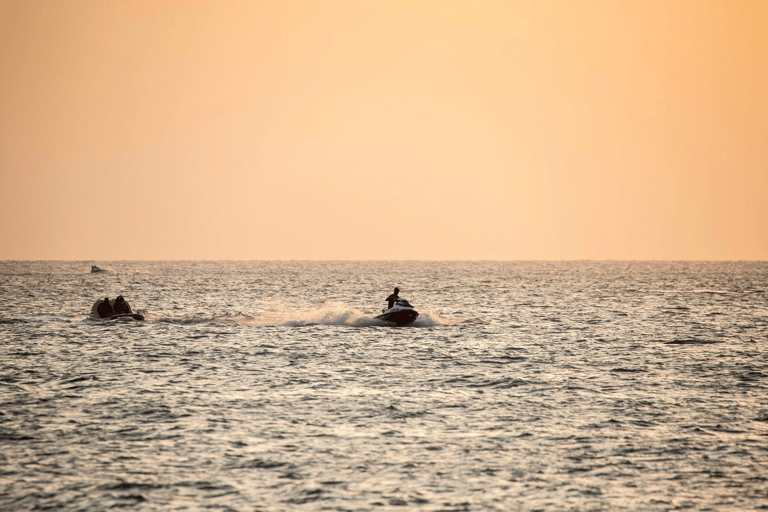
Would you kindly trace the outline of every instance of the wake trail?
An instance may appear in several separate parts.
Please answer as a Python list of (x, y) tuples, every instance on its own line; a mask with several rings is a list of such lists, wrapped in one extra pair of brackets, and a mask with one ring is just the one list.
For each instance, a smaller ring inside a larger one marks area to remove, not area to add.
[[(172, 319), (174, 318), (146, 316), (146, 320), (150, 322), (160, 322), (180, 324), (193, 324), (210, 323), (226, 325), (240, 325), (294, 327), (317, 325), (363, 327), (387, 327), (392, 325), (374, 317), (380, 313), (370, 314), (340, 302), (327, 302), (318, 307), (301, 311), (291, 307), (276, 307), (264, 312), (249, 313), (239, 312), (208, 316), (204, 315), (192, 318)], [(465, 319), (449, 319), (441, 317), (437, 312), (430, 310), (420, 313), (419, 317), (405, 327), (429, 327), (451, 325), (469, 322)]]

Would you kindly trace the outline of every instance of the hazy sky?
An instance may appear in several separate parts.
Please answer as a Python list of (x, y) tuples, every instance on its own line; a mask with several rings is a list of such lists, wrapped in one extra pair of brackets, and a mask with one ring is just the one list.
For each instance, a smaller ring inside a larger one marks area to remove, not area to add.
[(685, 0), (590, 1), (363, 1), (162, 1), (1, 1), (0, 6), (0, 259), (503, 259), (768, 259), (768, 2)]

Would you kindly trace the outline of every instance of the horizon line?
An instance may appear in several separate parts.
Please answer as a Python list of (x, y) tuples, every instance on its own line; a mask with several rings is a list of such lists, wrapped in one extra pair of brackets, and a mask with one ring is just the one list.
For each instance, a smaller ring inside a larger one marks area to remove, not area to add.
[(302, 259), (298, 258), (290, 259), (196, 259), (127, 259), (119, 260), (97, 259), (0, 259), (0, 262), (135, 262), (462, 262), (496, 262), (503, 263), (526, 262), (703, 262), (719, 263), (734, 262), (768, 262), (768, 259), (612, 259), (608, 258), (604, 259), (585, 258), (573, 259), (450, 259)]

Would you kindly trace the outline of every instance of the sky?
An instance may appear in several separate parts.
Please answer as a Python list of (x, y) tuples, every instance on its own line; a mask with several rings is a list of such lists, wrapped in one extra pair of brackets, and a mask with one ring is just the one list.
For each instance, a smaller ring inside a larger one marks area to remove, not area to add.
[(655, 0), (630, 1), (562, 0), (456, 1), (382, 0), (168, 1), (0, 0), (0, 260), (636, 260), (768, 260), (768, 1)]

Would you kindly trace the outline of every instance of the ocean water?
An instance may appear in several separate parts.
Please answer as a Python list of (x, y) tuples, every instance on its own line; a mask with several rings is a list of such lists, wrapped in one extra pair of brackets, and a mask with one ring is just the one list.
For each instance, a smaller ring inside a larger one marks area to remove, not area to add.
[[(628, 510), (768, 510), (768, 262), (0, 262), (0, 264), (0, 510), (336, 510), (343, 511)], [(422, 315), (411, 327), (388, 327), (374, 320), (395, 285)], [(146, 322), (87, 319), (93, 301), (120, 294), (146, 315)], [(110, 271), (90, 274), (93, 263)]]

